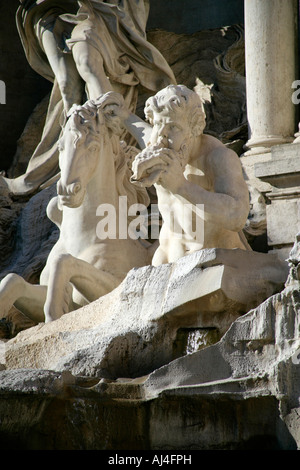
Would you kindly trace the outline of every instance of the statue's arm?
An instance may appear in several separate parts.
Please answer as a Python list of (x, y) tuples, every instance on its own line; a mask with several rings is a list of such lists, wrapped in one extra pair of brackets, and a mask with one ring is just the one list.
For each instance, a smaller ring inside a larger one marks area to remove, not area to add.
[(151, 134), (152, 130), (152, 126), (147, 123), (133, 113), (129, 113), (123, 120), (124, 125), (128, 131), (136, 140), (141, 149), (144, 149), (147, 145), (150, 139)]
[(211, 178), (213, 182), (214, 192), (208, 191), (200, 186), (189, 181), (185, 178), (181, 179), (178, 187), (175, 192), (184, 202), (202, 205), (201, 210), (205, 221), (219, 225), (225, 229), (238, 232), (243, 228), (247, 219), (249, 211), (249, 195), (247, 186), (244, 180), (241, 167), (238, 156), (232, 151), (223, 147), (213, 151), (207, 158)]
[(111, 102), (109, 106), (110, 113), (112, 117), (117, 117), (121, 123), (135, 139), (138, 143), (141, 149), (144, 149), (147, 145), (149, 141), (152, 130), (152, 126), (136, 115), (129, 110), (126, 105), (123, 97), (121, 94), (114, 92), (109, 92), (111, 97)]
[(233, 150), (222, 147), (222, 158), (218, 154), (218, 150), (212, 159), (212, 168), (214, 171), (213, 181), (216, 201), (211, 201), (212, 213), (215, 209), (214, 203), (218, 204), (218, 216), (225, 229), (236, 231), (242, 230), (249, 214), (249, 194), (248, 187), (244, 179), (241, 164), (238, 156)]

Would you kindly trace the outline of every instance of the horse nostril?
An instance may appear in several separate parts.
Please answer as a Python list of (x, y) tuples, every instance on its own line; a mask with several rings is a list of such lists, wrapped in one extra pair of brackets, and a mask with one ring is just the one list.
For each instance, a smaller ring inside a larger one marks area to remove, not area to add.
[(72, 183), (65, 186), (65, 184), (64, 186), (60, 180), (57, 183), (57, 191), (58, 195), (63, 196), (74, 196), (81, 191), (81, 183), (79, 182)]
[(68, 194), (71, 195), (76, 195), (81, 189), (81, 184), (78, 182), (71, 184), (68, 186)]
[(74, 184), (73, 193), (76, 194), (79, 192), (80, 192), (81, 188), (81, 184), (78, 182)]

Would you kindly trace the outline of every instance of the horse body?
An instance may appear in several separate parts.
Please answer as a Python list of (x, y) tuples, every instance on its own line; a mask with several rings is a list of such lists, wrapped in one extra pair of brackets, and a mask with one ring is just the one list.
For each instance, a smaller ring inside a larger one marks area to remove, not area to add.
[(98, 103), (89, 102), (70, 111), (70, 116), (64, 128), (59, 144), (60, 155), (59, 160), (61, 175), (57, 185), (57, 195), (49, 204), (47, 215), (60, 227), (60, 236), (50, 253), (45, 267), (41, 274), (39, 285), (32, 286), (17, 275), (9, 275), (0, 283), (0, 304), (2, 308), (2, 316), (13, 304), (34, 321), (49, 321), (57, 319), (63, 314), (82, 306), (106, 294), (119, 285), (130, 269), (148, 264), (148, 249), (137, 239), (118, 237), (118, 230), (115, 238), (102, 238), (98, 236), (96, 228), (99, 221), (97, 210), (101, 204), (114, 209), (117, 223), (120, 215), (119, 196), (126, 196), (129, 205), (133, 203), (148, 203), (148, 194), (140, 188), (135, 189), (130, 182), (130, 173), (124, 153), (121, 148), (119, 138), (114, 129), (115, 123), (110, 124), (109, 105), (112, 93), (108, 93), (100, 98)]

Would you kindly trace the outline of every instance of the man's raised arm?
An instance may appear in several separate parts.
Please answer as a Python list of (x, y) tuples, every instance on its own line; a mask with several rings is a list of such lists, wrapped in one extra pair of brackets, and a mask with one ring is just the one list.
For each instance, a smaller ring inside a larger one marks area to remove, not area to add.
[(114, 92), (109, 92), (111, 96), (112, 100), (109, 106), (111, 111), (112, 115), (118, 117), (123, 125), (128, 131), (136, 140), (141, 149), (144, 149), (147, 145), (149, 141), (152, 130), (152, 126), (139, 117), (133, 113), (127, 108), (123, 97), (121, 94)]

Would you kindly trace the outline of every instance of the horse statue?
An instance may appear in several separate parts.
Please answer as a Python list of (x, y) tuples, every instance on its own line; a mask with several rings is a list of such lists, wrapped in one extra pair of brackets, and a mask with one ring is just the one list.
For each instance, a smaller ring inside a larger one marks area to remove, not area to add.
[(116, 237), (99, 237), (96, 226), (99, 222), (99, 208), (114, 208), (117, 221), (123, 215), (119, 212), (124, 209), (124, 204), (120, 208), (120, 200), (127, 202), (127, 208), (136, 203), (147, 207), (149, 200), (148, 194), (144, 189), (134, 186), (130, 181), (130, 160), (124, 147), (120, 141), (121, 128), (111, 110), (114, 99), (114, 91), (103, 95), (96, 101), (87, 101), (83, 106), (75, 105), (70, 111), (59, 140), (59, 155), (60, 177), (57, 183), (57, 196), (50, 200), (47, 209), (47, 215), (60, 229), (59, 239), (50, 252), (45, 266), (40, 276), (40, 284), (31, 284), (15, 273), (8, 274), (0, 283), (0, 307), (1, 317), (6, 317), (12, 305), (34, 322), (48, 322), (58, 319), (64, 314), (77, 309), (110, 292), (120, 284), (130, 269), (149, 264), (147, 245), (140, 239), (116, 233)]

